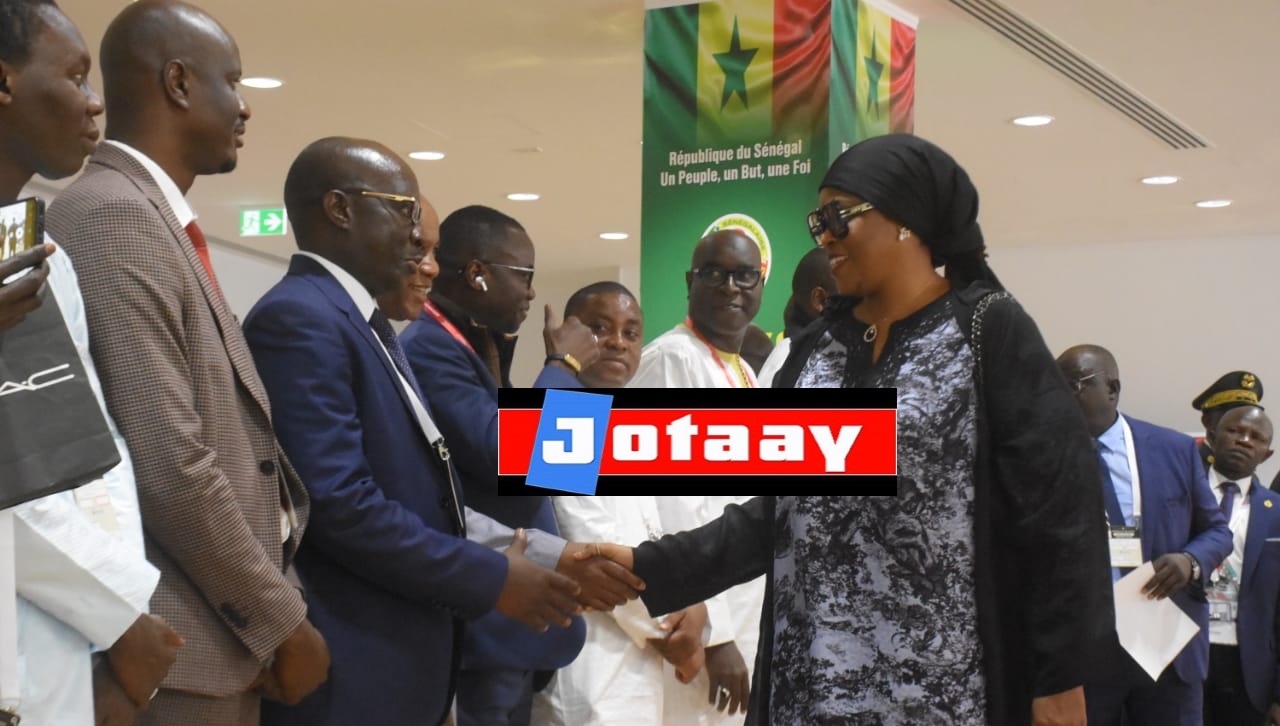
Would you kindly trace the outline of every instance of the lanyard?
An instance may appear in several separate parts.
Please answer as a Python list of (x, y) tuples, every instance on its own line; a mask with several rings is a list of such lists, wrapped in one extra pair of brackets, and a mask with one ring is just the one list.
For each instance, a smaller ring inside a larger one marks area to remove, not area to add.
[[(718, 365), (730, 388), (744, 387), (739, 385), (740, 381), (732, 375), (716, 349), (693, 325), (691, 319), (687, 317), (684, 324), (707, 348)], [(739, 369), (746, 379), (746, 388), (756, 388), (756, 381), (751, 371), (739, 363)]]
[(430, 300), (423, 303), (423, 310), (442, 326), (457, 341), (473, 353), (476, 353), (475, 349), (456, 327), (443, 314)]
[(1136, 522), (1141, 522), (1142, 502), (1142, 495), (1140, 485), (1140, 480), (1132, 431), (1127, 421), (1121, 416), (1121, 421), (1125, 438), (1126, 451), (1131, 478), (1132, 488), (1133, 515)]

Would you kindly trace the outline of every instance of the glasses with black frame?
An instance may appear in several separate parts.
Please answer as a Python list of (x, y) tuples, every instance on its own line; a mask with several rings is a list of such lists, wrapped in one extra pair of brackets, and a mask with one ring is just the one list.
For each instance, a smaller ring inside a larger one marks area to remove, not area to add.
[(741, 290), (751, 290), (759, 284), (762, 278), (762, 274), (760, 268), (744, 267), (733, 270), (729, 270), (718, 265), (709, 264), (691, 270), (694, 276), (703, 283), (711, 287), (719, 287), (728, 281)]
[(844, 239), (848, 233), (848, 225), (851, 220), (876, 208), (871, 203), (865, 202), (849, 208), (842, 207), (838, 201), (834, 200), (810, 212), (807, 217), (807, 222), (811, 236), (818, 246), (823, 246), (822, 238), (827, 231), (836, 239)]
[(374, 198), (396, 203), (396, 207), (403, 216), (414, 225), (420, 224), (422, 215), (422, 207), (418, 198), (413, 196), (379, 192), (362, 189), (353, 189), (348, 191), (357, 192), (362, 196)]

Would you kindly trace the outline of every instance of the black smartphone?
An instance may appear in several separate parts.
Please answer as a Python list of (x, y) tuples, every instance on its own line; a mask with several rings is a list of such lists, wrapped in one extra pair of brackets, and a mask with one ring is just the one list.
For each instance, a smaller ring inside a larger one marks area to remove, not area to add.
[(6, 259), (42, 243), (44, 238), (44, 201), (38, 198), (33, 197), (0, 206), (0, 260)]

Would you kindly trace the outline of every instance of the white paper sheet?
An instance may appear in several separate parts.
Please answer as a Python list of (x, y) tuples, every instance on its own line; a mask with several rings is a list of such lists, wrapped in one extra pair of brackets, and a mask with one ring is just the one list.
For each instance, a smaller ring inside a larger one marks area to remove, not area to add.
[(1116, 629), (1121, 645), (1148, 674), (1154, 681), (1200, 630), (1199, 626), (1170, 599), (1156, 600), (1149, 599), (1142, 589), (1155, 573), (1152, 563), (1147, 562), (1126, 575), (1114, 584), (1114, 593), (1116, 616)]

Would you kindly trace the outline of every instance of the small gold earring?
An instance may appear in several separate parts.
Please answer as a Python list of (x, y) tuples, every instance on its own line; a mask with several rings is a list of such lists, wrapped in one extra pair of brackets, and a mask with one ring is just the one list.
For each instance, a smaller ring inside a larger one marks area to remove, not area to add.
[(904, 226), (899, 229), (898, 239), (901, 241), (906, 239), (912, 234), (910, 230)]

